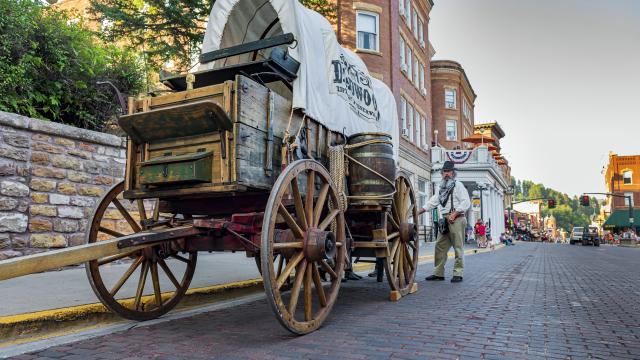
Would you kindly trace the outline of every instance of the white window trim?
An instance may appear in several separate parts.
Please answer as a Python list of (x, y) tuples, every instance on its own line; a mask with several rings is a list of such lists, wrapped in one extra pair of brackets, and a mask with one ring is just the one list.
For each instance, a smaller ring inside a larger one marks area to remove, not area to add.
[[(629, 170), (623, 170), (623, 177), (622, 175), (623, 181), (623, 185), (632, 185), (633, 183), (633, 171)], [(625, 176), (628, 172), (630, 175), (630, 183), (625, 183)]]
[[(376, 52), (380, 52), (380, 14), (375, 12), (363, 10), (356, 10), (356, 48), (359, 50), (369, 51)], [(376, 49), (367, 49), (358, 47), (358, 37), (359, 29), (358, 22), (359, 14), (363, 14), (375, 17), (376, 29)]]
[[(457, 108), (457, 90), (452, 88), (445, 88), (444, 91), (445, 92), (444, 96), (445, 104), (445, 108), (448, 109), (456, 110)], [(451, 107), (448, 106), (447, 99), (447, 91), (453, 91), (453, 106)]]
[[(631, 207), (633, 207), (635, 206), (634, 201), (634, 196), (633, 192), (625, 192), (624, 195), (625, 196), (630, 196)], [(628, 198), (625, 197), (624, 200), (624, 202), (625, 206), (629, 206), (628, 202)]]
[[(453, 119), (447, 119), (445, 123), (445, 139), (448, 141), (457, 141), (458, 139), (458, 131), (457, 124), (458, 126), (458, 121)], [(448, 129), (449, 128), (448, 125), (449, 123), (453, 123), (454, 125), (454, 138), (449, 138)]]

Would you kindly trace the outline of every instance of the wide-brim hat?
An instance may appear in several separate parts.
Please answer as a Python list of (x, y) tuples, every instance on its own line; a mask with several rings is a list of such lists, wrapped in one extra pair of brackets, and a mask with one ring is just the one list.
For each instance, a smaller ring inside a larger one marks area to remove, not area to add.
[(451, 171), (455, 170), (454, 163), (451, 161), (445, 161), (442, 168), (442, 171)]

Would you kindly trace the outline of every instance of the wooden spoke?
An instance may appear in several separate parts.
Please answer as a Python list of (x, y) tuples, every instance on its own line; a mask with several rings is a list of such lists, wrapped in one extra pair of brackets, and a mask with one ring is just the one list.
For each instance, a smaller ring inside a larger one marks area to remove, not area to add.
[(281, 204), (279, 204), (278, 212), (283, 218), (289, 227), (293, 232), (296, 238), (300, 239), (304, 238), (304, 234), (303, 231), (289, 213), (285, 207)]
[(404, 256), (403, 254), (405, 250), (405, 246), (400, 246), (398, 252), (397, 259), (396, 268), (399, 273), (399, 278), (400, 286), (405, 286), (406, 283), (405, 278), (405, 273), (403, 264), (404, 262)]
[(413, 259), (412, 261), (411, 256), (409, 253), (408, 249), (405, 248), (404, 253), (403, 251), (405, 258), (405, 263), (408, 267), (409, 269), (413, 270), (414, 266), (413, 263)]
[(395, 220), (393, 216), (388, 213), (387, 212), (387, 217), (388, 219), (391, 223), (394, 229), (400, 230), (400, 226), (398, 224)]
[(311, 288), (312, 280), (312, 266), (316, 266), (312, 263), (308, 263), (306, 269), (305, 273), (304, 288), (304, 309), (305, 321), (308, 321), (312, 320), (313, 316), (312, 291), (312, 286)]
[[(401, 247), (399, 244), (397, 247), (396, 245), (396, 251), (394, 252), (393, 259), (393, 270), (394, 268), (393, 274), (393, 278), (397, 278), (398, 276), (398, 271), (399, 257), (401, 249)], [(400, 242), (401, 241), (398, 241), (398, 245)]]
[(406, 218), (411, 218), (412, 212), (413, 214), (414, 207), (413, 203), (406, 212), (405, 217)]
[(322, 213), (328, 192), (330, 187), (328, 183), (325, 183), (321, 189), (318, 197), (314, 212), (314, 222), (313, 220), (314, 225), (315, 225), (319, 224), (320, 218), (320, 217)]
[(117, 255), (107, 257), (102, 259), (98, 261), (98, 266), (101, 266), (112, 262), (118, 260), (125, 258), (130, 256), (138, 250), (130, 252), (129, 252)]
[(315, 187), (315, 172), (310, 169), (307, 173), (307, 184), (305, 204), (306, 215), (305, 216), (307, 220), (309, 227), (315, 226), (314, 221), (314, 206), (313, 206)]
[(400, 243), (400, 240), (397, 240), (393, 242), (389, 257), (391, 258), (389, 259), (394, 259), (398, 248)]
[(337, 279), (338, 277), (338, 276), (334, 270), (327, 264), (325, 260), (322, 260), (319, 262), (324, 271), (329, 274), (332, 279)]
[(158, 221), (159, 219), (160, 201), (159, 199), (155, 199), (154, 207), (153, 211), (152, 218), (154, 221)]
[(281, 274), (284, 262), (284, 256), (281, 254), (279, 254), (279, 259), (277, 273), (276, 271), (277, 276), (280, 276)]
[(133, 219), (129, 213), (117, 198), (112, 198), (112, 202), (119, 211), (123, 217), (125, 219), (132, 229), (136, 233), (141, 231), (140, 225)]
[(151, 269), (152, 281), (154, 292), (156, 305), (159, 307), (162, 305), (162, 299), (159, 280), (157, 262), (153, 261), (151, 263)]
[(296, 272), (294, 283), (292, 288), (290, 301), (289, 306), (289, 312), (294, 316), (297, 305), (299, 295), (307, 266), (307, 260), (303, 259), (301, 263), (300, 263)]
[(180, 261), (188, 264), (189, 262), (189, 260), (177, 254), (173, 254), (170, 256)]
[(137, 289), (134, 304), (134, 309), (137, 310), (140, 308), (145, 282), (146, 284), (146, 279), (149, 268), (149, 261), (145, 260), (143, 262)]
[(130, 277), (133, 273), (143, 261), (143, 257), (141, 256), (140, 256), (132, 263), (125, 273), (118, 281), (113, 287), (110, 292), (110, 293), (113, 297), (120, 289), (123, 285)]
[(274, 243), (273, 246), (274, 250), (291, 249), (295, 248), (298, 249), (302, 249), (303, 247), (303, 243), (301, 242), (286, 242), (284, 243)]
[(333, 209), (327, 216), (318, 226), (317, 228), (321, 231), (323, 231), (327, 228), (340, 212), (340, 210), (338, 209)]
[(109, 229), (105, 227), (99, 226), (98, 231), (104, 233), (105, 233), (114, 237), (124, 237), (125, 235), (121, 233), (114, 230)]
[(299, 221), (302, 226), (302, 230), (307, 230), (308, 226), (302, 198), (300, 193), (297, 176), (291, 182), (295, 208), (296, 210), (296, 215)]
[(316, 264), (312, 264), (313, 277), (314, 283), (318, 297), (319, 302), (322, 307), (326, 307), (327, 303), (326, 297), (323, 286), (319, 273), (319, 271)]
[(180, 283), (177, 280), (172, 272), (164, 260), (165, 259), (159, 258), (158, 263), (163, 270), (165, 274), (177, 289), (180, 289), (181, 287)]
[(400, 233), (398, 232), (396, 232), (389, 234), (386, 239), (388, 240), (386, 241), (389, 241), (398, 237), (399, 237)]
[(147, 219), (145, 206), (144, 205), (144, 200), (142, 199), (137, 199), (137, 203), (139, 215), (141, 220), (145, 220)]
[(277, 279), (276, 282), (276, 286), (278, 289), (282, 287), (285, 282), (289, 277), (292, 271), (300, 262), (304, 257), (304, 252), (299, 252), (293, 256)]

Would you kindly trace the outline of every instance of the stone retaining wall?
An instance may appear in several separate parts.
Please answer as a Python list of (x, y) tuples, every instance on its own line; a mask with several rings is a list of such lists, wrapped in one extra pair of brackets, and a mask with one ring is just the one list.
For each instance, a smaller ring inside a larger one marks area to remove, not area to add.
[(84, 232), (94, 207), (102, 194), (123, 177), (126, 152), (124, 139), (117, 136), (81, 129), (70, 126), (30, 118), (0, 111), (0, 260), (32, 253), (47, 249), (77, 245), (84, 243)]

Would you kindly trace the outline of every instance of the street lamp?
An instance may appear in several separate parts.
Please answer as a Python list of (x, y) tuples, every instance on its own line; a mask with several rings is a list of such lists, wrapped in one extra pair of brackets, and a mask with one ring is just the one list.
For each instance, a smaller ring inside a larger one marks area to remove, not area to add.
[(439, 131), (436, 129), (435, 131), (434, 129), (434, 133), (435, 145), (437, 148), (438, 144), (438, 135)]

